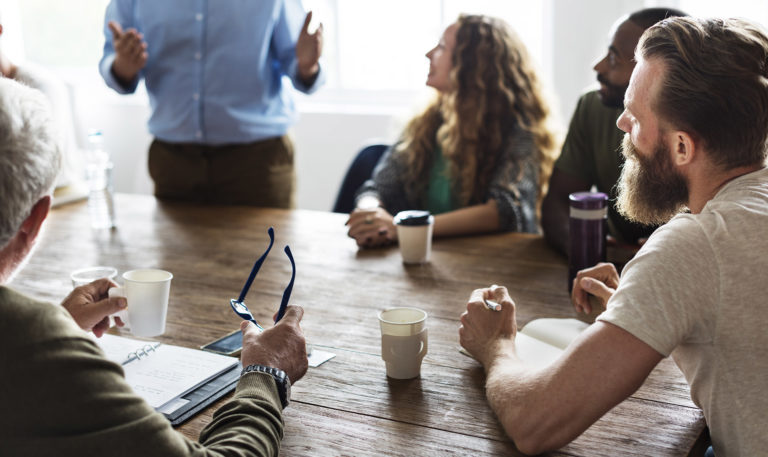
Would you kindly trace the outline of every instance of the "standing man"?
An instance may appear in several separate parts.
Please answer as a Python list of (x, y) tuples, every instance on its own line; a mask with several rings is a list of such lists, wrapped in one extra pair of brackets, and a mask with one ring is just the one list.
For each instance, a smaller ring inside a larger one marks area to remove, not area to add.
[(155, 138), (149, 150), (149, 172), (155, 184), (155, 196), (202, 202), (288, 208), (294, 206), (295, 171), (293, 145), (286, 133), (297, 117), (290, 91), (282, 77), (289, 77), (294, 87), (305, 93), (313, 93), (324, 81), (319, 61), (322, 49), (322, 23), (313, 34), (308, 29), (312, 16), (311, 12), (305, 16), (299, 0), (267, 0), (239, 2), (231, 0), (112, 0), (106, 9), (104, 53), (99, 67), (106, 84), (121, 94), (134, 92), (140, 79), (144, 78), (152, 110), (148, 128)]
[(618, 213), (615, 202), (617, 193), (615, 188), (624, 159), (620, 151), (623, 134), (616, 126), (616, 121), (624, 108), (623, 101), (630, 77), (635, 65), (634, 50), (641, 35), (646, 29), (664, 18), (685, 15), (682, 11), (668, 8), (651, 8), (641, 10), (619, 19), (613, 28), (611, 43), (607, 55), (594, 66), (600, 86), (600, 90), (594, 90), (582, 95), (577, 104), (561, 154), (555, 164), (549, 183), (549, 190), (542, 205), (542, 227), (546, 238), (550, 245), (562, 253), (567, 254), (569, 243), (569, 194), (574, 192), (589, 191), (592, 186), (609, 195), (608, 214), (608, 230), (611, 236), (621, 243), (637, 244), (640, 239), (647, 238), (655, 227), (630, 221)]
[[(621, 279), (611, 264), (604, 264), (578, 273), (572, 295), (577, 310), (589, 310), (587, 292), (601, 298), (608, 308), (553, 364), (537, 371), (520, 362), (515, 353), (515, 305), (504, 288), (475, 290), (462, 319), (461, 344), (484, 365), (487, 375), (487, 399), (510, 437), (523, 452), (536, 453), (564, 446), (639, 387), (661, 359), (671, 355), (690, 383), (692, 400), (704, 411), (716, 457), (764, 455), (768, 445), (764, 418), (768, 407), (768, 360), (763, 353), (768, 344), (765, 272), (768, 268), (768, 237), (768, 169), (766, 165), (768, 130), (768, 34), (758, 26), (744, 20), (677, 18), (666, 19), (645, 31), (637, 47), (635, 68), (625, 97), (625, 109), (617, 124), (626, 133), (622, 151), (627, 159), (620, 176), (618, 208), (629, 220), (665, 225), (656, 230), (622, 272)], [(501, 314), (487, 309), (482, 299), (493, 298), (502, 304)]]
[(11, 456), (138, 456), (153, 457), (242, 455), (247, 456), (277, 456), (284, 428), (282, 411), (289, 399), (289, 382), (298, 382), (308, 369), (305, 342), (299, 323), (304, 312), (300, 307), (290, 306), (283, 320), (261, 334), (251, 322), (243, 322), (242, 366), (248, 366), (241, 376), (234, 396), (215, 413), (211, 422), (201, 433), (199, 443), (190, 441), (173, 429), (167, 419), (134, 393), (126, 381), (121, 366), (108, 360), (86, 331), (102, 336), (108, 322), (108, 316), (126, 307), (125, 299), (118, 297), (108, 298), (107, 293), (112, 283), (105, 278), (77, 288), (58, 306), (25, 296), (6, 286), (33, 250), (50, 207), (50, 192), (57, 174), (60, 156), (48, 106), (41, 93), (0, 77), (0, 129), (3, 133), (0, 154), (0, 318), (0, 453)]

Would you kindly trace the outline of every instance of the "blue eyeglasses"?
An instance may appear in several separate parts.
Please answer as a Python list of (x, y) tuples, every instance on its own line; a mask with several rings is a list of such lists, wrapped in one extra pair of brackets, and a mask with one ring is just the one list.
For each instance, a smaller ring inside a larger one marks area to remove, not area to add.
[[(274, 231), (271, 226), (268, 231), (270, 242), (266, 250), (256, 261), (238, 299), (231, 299), (230, 304), (233, 310), (238, 316), (255, 324), (259, 329), (264, 330), (262, 326), (255, 320), (252, 314), (244, 302), (245, 297), (250, 288), (253, 281), (274, 243)], [(281, 303), (277, 315), (275, 319), (275, 323), (279, 322), (284, 315), (287, 307), (294, 283), (296, 270), (294, 260), (290, 248), (286, 244), (284, 251), (289, 259), (292, 267), (292, 273), (290, 281), (283, 293)]]

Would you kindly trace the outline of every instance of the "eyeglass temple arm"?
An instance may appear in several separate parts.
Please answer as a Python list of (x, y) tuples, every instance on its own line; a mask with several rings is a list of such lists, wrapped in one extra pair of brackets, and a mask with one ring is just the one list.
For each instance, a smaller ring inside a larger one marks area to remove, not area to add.
[(269, 245), (264, 253), (257, 259), (247, 280), (239, 296), (238, 300), (241, 304), (244, 300), (246, 295), (250, 288), (252, 283), (260, 268), (271, 249), (273, 245), (274, 241), (274, 231), (272, 227), (268, 227), (268, 233), (270, 241)]
[(285, 246), (284, 251), (288, 257), (290, 261), (292, 268), (292, 275), (289, 283), (285, 289), (282, 298), (281, 302), (275, 321), (275, 323), (279, 322), (283, 317), (286, 311), (292, 290), (295, 278), (296, 270), (295, 263), (289, 246)]

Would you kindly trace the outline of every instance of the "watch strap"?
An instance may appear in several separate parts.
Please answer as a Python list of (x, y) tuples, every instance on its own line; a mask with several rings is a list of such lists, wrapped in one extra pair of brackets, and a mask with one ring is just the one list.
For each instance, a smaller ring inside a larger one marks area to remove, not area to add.
[(274, 367), (264, 366), (265, 365), (251, 364), (242, 369), (241, 376), (242, 376), (250, 372), (259, 372), (271, 375), (275, 380), (281, 404), (283, 409), (289, 404), (290, 396), (290, 381), (288, 376), (284, 371)]

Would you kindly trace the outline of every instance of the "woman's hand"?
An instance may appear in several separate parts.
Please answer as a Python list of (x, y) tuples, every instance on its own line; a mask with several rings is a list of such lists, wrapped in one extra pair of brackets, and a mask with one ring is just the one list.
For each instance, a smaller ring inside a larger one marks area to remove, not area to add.
[(388, 213), (385, 209), (378, 207), (370, 209), (362, 209), (358, 208), (353, 211), (345, 225), (349, 226), (348, 235), (356, 240), (358, 246), (367, 248), (387, 245), (397, 241), (397, 235), (396, 228), (393, 221), (393, 216)]

